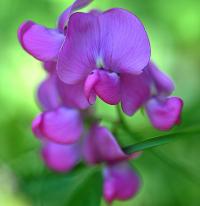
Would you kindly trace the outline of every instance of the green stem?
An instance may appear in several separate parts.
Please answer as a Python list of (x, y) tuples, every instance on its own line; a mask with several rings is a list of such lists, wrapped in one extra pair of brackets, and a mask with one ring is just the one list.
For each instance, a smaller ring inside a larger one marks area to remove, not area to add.
[[(129, 146), (124, 148), (123, 150), (128, 154), (130, 154), (139, 151), (150, 149), (155, 147), (158, 146), (169, 143), (180, 138), (184, 135), (184, 137), (189, 137), (192, 135), (199, 135), (200, 133), (199, 125), (198, 124), (195, 128), (194, 126), (191, 128), (185, 129), (179, 132), (164, 135), (149, 139), (140, 142)], [(167, 156), (160, 152), (149, 150), (154, 156), (160, 160), (165, 163), (165, 165), (169, 167), (169, 168), (173, 168), (180, 172), (182, 175), (191, 181), (197, 183), (199, 186), (200, 184), (199, 178), (198, 178), (184, 167), (181, 165), (177, 164), (177, 162), (172, 159), (167, 157)], [(135, 134), (129, 127), (126, 123), (126, 122), (121, 111), (121, 109), (118, 105), (117, 110), (119, 118), (119, 122), (124, 129), (131, 138), (135, 138), (137, 141), (141, 141), (141, 137), (137, 134), (136, 136)]]
[(184, 137), (188, 137), (192, 135), (199, 135), (200, 133), (200, 126), (196, 127), (185, 129), (181, 131), (172, 133), (167, 133), (169, 134), (159, 136), (142, 141), (141, 140), (141, 136), (131, 130), (127, 124), (121, 111), (121, 110), (120, 106), (117, 106), (117, 111), (120, 125), (123, 127), (125, 132), (130, 136), (136, 140), (139, 141), (138, 143), (130, 145), (122, 149), (128, 154), (153, 148), (161, 145), (166, 144)]
[(130, 154), (136, 152), (141, 151), (152, 148), (162, 145), (167, 144), (173, 141), (180, 139), (184, 137), (184, 138), (189, 137), (192, 135), (196, 135), (200, 133), (200, 129), (188, 132), (184, 131), (183, 131), (170, 134), (160, 136), (148, 139), (132, 145), (130, 145), (122, 149), (128, 154)]

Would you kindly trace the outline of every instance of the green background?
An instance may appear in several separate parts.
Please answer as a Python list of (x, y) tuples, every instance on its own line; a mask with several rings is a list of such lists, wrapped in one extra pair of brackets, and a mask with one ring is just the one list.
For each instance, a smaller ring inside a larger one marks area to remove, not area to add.
[[(100, 200), (104, 206), (104, 201), (100, 199), (101, 191), (101, 182), (100, 168), (87, 168), (80, 166), (68, 174), (57, 174), (50, 171), (43, 165), (39, 155), (40, 144), (33, 136), (31, 132), (31, 121), (39, 111), (34, 95), (39, 82), (44, 79), (45, 74), (38, 62), (23, 51), (17, 40), (17, 29), (22, 22), (29, 19), (46, 26), (53, 27), (58, 16), (72, 1), (64, 0), (0, 0), (0, 6), (1, 10), (0, 15), (0, 130), (0, 206), (27, 206), (31, 205), (42, 206), (65, 205), (69, 206), (76, 205), (98, 206)], [(179, 0), (170, 0), (166, 1), (158, 0), (153, 1), (147, 0), (95, 0), (85, 11), (91, 8), (96, 8), (104, 10), (113, 7), (122, 7), (134, 12), (143, 22), (149, 35), (152, 48), (152, 58), (162, 70), (171, 75), (176, 84), (176, 90), (174, 94), (180, 96), (184, 99), (184, 110), (182, 120), (182, 125), (175, 128), (172, 132), (187, 128), (200, 128), (200, 40), (200, 1), (196, 0), (185, 1)], [(143, 155), (131, 163), (136, 167), (142, 178), (142, 188), (135, 198), (126, 202), (115, 202), (113, 206), (162, 206), (200, 206), (200, 135), (191, 135), (185, 138), (143, 153)], [(164, 135), (165, 133), (154, 130), (147, 119), (148, 118), (139, 111), (135, 116), (126, 119), (131, 129), (145, 139), (159, 135)], [(117, 116), (114, 108), (98, 101), (97, 106), (98, 115), (104, 119), (104, 124), (110, 127), (109, 120), (116, 120)], [(126, 131), (121, 128), (117, 135), (122, 145), (127, 145), (135, 142), (134, 136), (127, 135)]]

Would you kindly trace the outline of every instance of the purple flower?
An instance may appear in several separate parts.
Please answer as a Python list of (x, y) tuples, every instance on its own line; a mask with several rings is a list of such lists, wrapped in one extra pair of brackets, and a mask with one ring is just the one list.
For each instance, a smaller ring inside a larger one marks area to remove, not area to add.
[(105, 167), (104, 172), (104, 184), (103, 189), (104, 197), (107, 202), (111, 203), (115, 200), (126, 200), (135, 196), (139, 189), (141, 184), (140, 179), (138, 175), (132, 168), (128, 163), (124, 162), (116, 164)]
[(83, 123), (81, 117), (80, 112), (76, 110), (67, 108), (65, 107), (60, 107), (54, 110), (44, 112), (36, 117), (34, 121), (33, 120), (32, 128), (34, 133), (38, 138), (47, 139), (54, 142), (62, 144), (72, 144), (78, 141), (80, 138), (83, 132)]
[(52, 169), (59, 172), (66, 172), (70, 170), (80, 161), (81, 157), (81, 150), (80, 145), (81, 147), (80, 141), (83, 134), (83, 123), (79, 111), (71, 109), (64, 107), (59, 107), (59, 108), (52, 110), (44, 112), (35, 118), (32, 124), (32, 129), (34, 134), (40, 139), (42, 146), (41, 154), (44, 161), (47, 166)]
[(175, 125), (180, 123), (183, 101), (178, 97), (170, 97), (175, 88), (172, 80), (158, 69), (150, 60), (151, 51), (148, 37), (143, 25), (137, 17), (128, 11), (116, 8), (103, 12), (93, 10), (88, 13), (73, 13), (87, 5), (93, 0), (77, 0), (60, 15), (56, 28), (50, 29), (30, 21), (23, 23), (18, 31), (18, 38), (23, 48), (34, 57), (42, 62), (48, 76), (38, 87), (37, 95), (42, 111), (32, 122), (33, 133), (38, 137), (42, 145), (41, 154), (44, 161), (49, 168), (59, 172), (66, 172), (72, 169), (80, 160), (84, 160), (88, 165), (104, 164), (103, 175), (104, 179), (103, 190), (104, 198), (109, 204), (116, 200), (125, 200), (135, 196), (140, 187), (140, 177), (127, 161), (136, 158), (140, 153), (129, 155), (125, 154), (109, 130), (94, 123), (87, 136), (84, 136), (84, 127), (83, 114), (92, 119), (89, 109), (84, 114), (81, 110), (86, 109), (95, 102), (98, 97), (108, 104), (115, 105), (121, 103), (123, 112), (131, 116), (143, 106), (153, 126), (161, 130), (169, 130)]
[(63, 12), (59, 18), (57, 28), (53, 29), (47, 28), (41, 25), (35, 23), (31, 21), (27, 21), (23, 23), (20, 27), (18, 31), (18, 38), (23, 48), (30, 54), (37, 59), (44, 62), (49, 61), (56, 61), (60, 49), (65, 39), (65, 30), (67, 26), (70, 17), (73, 12), (84, 7), (89, 4), (92, 0), (76, 0), (70, 7)]
[(80, 149), (80, 145), (79, 143), (71, 144), (58, 144), (54, 142), (47, 140), (43, 140), (42, 143), (42, 152), (41, 150), (42, 157), (46, 165), (51, 169), (58, 172), (67, 172), (74, 168), (79, 162), (81, 158)]
[(183, 105), (183, 101), (178, 97), (168, 97), (174, 91), (174, 85), (171, 79), (166, 75), (159, 70), (153, 63), (149, 63), (141, 75), (130, 75), (124, 76), (124, 86), (127, 88), (124, 91), (123, 95), (126, 101), (122, 108), (125, 113), (129, 115), (133, 115), (139, 108), (144, 107), (151, 122), (155, 128), (162, 130), (168, 130), (172, 128), (172, 127), (180, 122), (180, 117)]
[(137, 157), (139, 153), (136, 153), (131, 155), (127, 155), (122, 151), (115, 138), (106, 128), (95, 125), (92, 128), (88, 136), (85, 140), (83, 148), (83, 154), (84, 158), (87, 163), (92, 165), (101, 163), (105, 163), (105, 166), (103, 170), (104, 181), (104, 185), (103, 190), (105, 200), (110, 203), (114, 200), (118, 199), (119, 200), (125, 200), (130, 198), (134, 196), (138, 191), (140, 187), (140, 179), (138, 175), (131, 167), (126, 160), (132, 159)]
[(37, 59), (43, 62), (45, 68), (49, 74), (46, 80), (43, 81), (38, 90), (38, 98), (41, 105), (43, 109), (47, 110), (53, 107), (54, 108), (59, 106), (64, 105), (68, 107), (80, 109), (84, 109), (88, 108), (89, 104), (83, 92), (84, 90), (83, 83), (76, 85), (67, 85), (62, 82), (57, 76), (56, 71), (57, 58), (62, 45), (66, 39), (65, 32), (70, 17), (73, 12), (84, 7), (88, 5), (93, 0), (77, 0), (59, 16), (57, 28), (51, 29), (45, 27), (37, 24), (31, 21), (24, 22), (20, 27), (18, 31), (18, 38), (23, 48), (30, 54)]
[(64, 106), (69, 108), (80, 109), (86, 109), (90, 106), (83, 92), (83, 88), (82, 84), (72, 85), (68, 85), (62, 82), (58, 77), (56, 73), (55, 67), (55, 63), (50, 62), (46, 62), (44, 65), (45, 69), (48, 71), (48, 75), (46, 79), (41, 83), (38, 89), (37, 95), (39, 102), (43, 109), (44, 110), (50, 110), (60, 106)]
[(149, 63), (150, 57), (150, 47), (148, 38), (142, 23), (133, 14), (121, 9), (112, 9), (102, 13), (77, 13), (72, 15), (69, 21), (68, 28), (66, 34), (66, 40), (63, 45), (58, 58), (58, 76), (66, 83), (72, 85), (84, 85), (84, 93), (90, 104), (94, 104), (97, 96), (108, 104), (115, 105), (121, 102), (123, 111), (128, 115), (133, 115), (139, 109), (144, 106), (151, 121), (154, 127), (161, 130), (166, 130), (170, 129), (179, 122), (183, 103), (181, 99), (177, 97), (167, 97), (173, 92), (174, 88), (173, 82), (164, 74), (156, 68), (154, 64)]
[(150, 44), (145, 30), (142, 24), (136, 16), (125, 10), (121, 9), (112, 9), (105, 12), (86, 13), (77, 13), (72, 15), (69, 21), (66, 33), (66, 39), (60, 51), (58, 58), (58, 75), (65, 83), (73, 85), (84, 82), (85, 95), (90, 103), (94, 103), (97, 95), (104, 101), (110, 104), (117, 104), (121, 101), (123, 105), (127, 99), (121, 98), (125, 88), (123, 86), (124, 82), (122, 80), (125, 75), (137, 75), (141, 73), (149, 62), (150, 56)]

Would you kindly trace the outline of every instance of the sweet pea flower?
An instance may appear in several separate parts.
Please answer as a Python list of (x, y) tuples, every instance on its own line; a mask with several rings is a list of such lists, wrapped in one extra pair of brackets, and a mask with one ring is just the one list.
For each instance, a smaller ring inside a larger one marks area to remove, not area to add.
[(57, 66), (58, 74), (61, 80), (68, 84), (75, 85), (84, 83), (84, 93), (90, 103), (94, 104), (97, 95), (105, 102), (112, 105), (116, 105), (121, 101), (122, 105), (126, 105), (126, 99), (123, 94), (127, 87), (125, 83), (128, 76), (141, 74), (149, 62), (150, 58), (150, 47), (149, 40), (143, 25), (138, 18), (126, 10), (114, 8), (105, 12), (83, 13), (76, 13), (71, 16), (68, 23), (68, 27), (66, 33), (66, 40), (63, 45), (58, 56), (58, 62)]
[(92, 128), (88, 136), (85, 140), (83, 147), (83, 156), (85, 160), (88, 164), (93, 165), (102, 163), (106, 163), (103, 170), (104, 181), (103, 192), (105, 200), (109, 203), (111, 203), (115, 200), (126, 200), (135, 196), (138, 191), (140, 187), (140, 179), (138, 175), (132, 168), (128, 163), (127, 160), (135, 158), (139, 155), (137, 153), (130, 155), (126, 155), (122, 150), (118, 144), (115, 138), (106, 128), (96, 125), (92, 127)]
[(65, 86), (57, 77), (55, 70), (55, 62), (46, 62), (43, 67), (48, 71), (48, 75), (47, 79), (42, 82), (38, 89), (38, 99), (43, 111), (42, 113), (35, 118), (32, 124), (32, 129), (34, 134), (40, 139), (42, 146), (41, 155), (45, 164), (51, 169), (58, 172), (67, 172), (71, 170), (78, 164), (81, 159), (80, 148), (81, 137), (83, 134), (83, 123), (81, 113), (79, 110), (73, 108), (77, 106), (76, 103), (76, 99), (70, 99), (70, 92), (76, 92), (70, 88), (68, 95), (63, 95), (60, 89), (62, 89), (66, 92)]
[(64, 43), (59, 55), (57, 68), (59, 77), (67, 84), (76, 85), (84, 85), (84, 93), (90, 104), (94, 104), (97, 96), (107, 103), (113, 105), (121, 103), (123, 112), (131, 116), (139, 109), (144, 106), (151, 121), (154, 127), (161, 130), (168, 130), (180, 122), (180, 116), (183, 105), (183, 101), (177, 97), (167, 97), (173, 92), (174, 88), (173, 82), (152, 63), (150, 61), (150, 46), (148, 37), (142, 24), (135, 16), (127, 11), (120, 9), (112, 9), (102, 13), (77, 13), (72, 15), (69, 21), (68, 28), (66, 33), (67, 39)]
[[(183, 101), (178, 97), (170, 97), (170, 96), (174, 90), (174, 85), (172, 80), (168, 76), (163, 73), (151, 62), (147, 66), (142, 74), (137, 76), (129, 75), (126, 79), (127, 90), (125, 90), (123, 94), (127, 99), (124, 106), (122, 104), (122, 108), (127, 115), (133, 115), (139, 108), (144, 107), (151, 122), (154, 127), (160, 130), (168, 130), (172, 128), (176, 124), (180, 123), (180, 118), (183, 105)], [(135, 97), (130, 99), (129, 96)]]
[(64, 107), (59, 107), (59, 108), (52, 110), (44, 112), (35, 118), (32, 124), (32, 129), (34, 134), (40, 139), (42, 146), (41, 154), (44, 161), (48, 167), (58, 172), (66, 172), (70, 170), (79, 162), (81, 158), (80, 150), (80, 139), (82, 135), (83, 131), (83, 123), (78, 110), (71, 109)]
[(32, 126), (34, 134), (39, 138), (44, 138), (62, 144), (71, 144), (77, 142), (80, 138), (83, 132), (83, 124), (80, 112), (76, 110), (67, 108), (65, 107), (60, 107), (54, 110), (44, 112), (37, 116), (33, 122)]
[(103, 173), (104, 177), (103, 194), (105, 199), (108, 203), (112, 203), (115, 200), (126, 200), (131, 198), (135, 196), (140, 188), (141, 183), (138, 175), (132, 168), (128, 163), (124, 162), (116, 164), (105, 167)]
[[(50, 169), (60, 172), (65, 172), (70, 170), (80, 161), (80, 141), (83, 131), (83, 123), (81, 113), (76, 109), (86, 109), (89, 105), (85, 97), (80, 95), (81, 88), (79, 87), (69, 86), (60, 81), (56, 74), (56, 61), (59, 49), (62, 45), (62, 42), (65, 38), (65, 30), (71, 14), (76, 10), (82, 8), (91, 2), (91, 0), (76, 0), (70, 7), (61, 14), (58, 21), (58, 25), (56, 29), (49, 29), (30, 21), (28, 21), (22, 24), (18, 31), (18, 38), (23, 48), (29, 53), (37, 59), (43, 62), (43, 66), (48, 74), (47, 78), (41, 83), (38, 89), (37, 97), (42, 108), (43, 112), (35, 118), (32, 124), (32, 129), (35, 135), (40, 139), (42, 146), (41, 153), (44, 161)], [(76, 98), (71, 98), (74, 93), (77, 94)]]
[(55, 62), (45, 62), (44, 65), (45, 70), (48, 72), (48, 76), (46, 80), (39, 86), (38, 93), (38, 99), (43, 111), (42, 113), (35, 118), (32, 124), (32, 128), (33, 132), (40, 140), (42, 145), (41, 154), (45, 164), (51, 169), (58, 172), (67, 172), (74, 168), (79, 162), (81, 158), (80, 149), (81, 136), (83, 135), (83, 123), (81, 113), (80, 111), (74, 108), (76, 100), (72, 99), (71, 101), (68, 100), (66, 94), (64, 97), (60, 91), (60, 89), (64, 86), (57, 77), (55, 70)]
[(86, 109), (90, 106), (83, 92), (83, 85), (79, 84), (80, 85), (68, 85), (62, 82), (58, 77), (56, 71), (56, 63), (54, 62), (45, 62), (43, 66), (47, 72), (47, 77), (40, 85), (37, 92), (37, 97), (41, 106), (43, 110), (50, 110), (57, 107), (62, 106), (69, 107), (67, 108), (82, 109), (80, 110)]
[(32, 21), (27, 21), (23, 23), (20, 27), (18, 31), (18, 37), (19, 41), (24, 49), (26, 51), (31, 55), (37, 59), (43, 62), (50, 61), (56, 61), (60, 49), (65, 39), (65, 30), (67, 26), (70, 17), (72, 13), (79, 9), (80, 9), (88, 5), (93, 0), (76, 0), (71, 6), (62, 13), (58, 20), (58, 23), (57, 28), (47, 28)]
[(42, 142), (42, 147), (41, 154), (45, 164), (51, 169), (57, 172), (67, 172), (71, 170), (79, 163), (81, 159), (80, 150), (80, 144), (76, 143), (77, 144), (58, 144), (52, 141), (46, 140)]
[[(44, 66), (48, 73), (48, 77), (42, 82), (38, 90), (38, 98), (41, 105), (44, 110), (48, 110), (50, 105), (48, 105), (49, 103), (56, 107), (60, 106), (61, 101), (65, 106), (80, 109), (84, 109), (88, 108), (89, 104), (86, 98), (83, 94), (83, 85), (80, 84), (76, 86), (71, 85), (67, 85), (60, 81), (56, 74), (56, 64), (59, 51), (66, 37), (65, 35), (65, 31), (67, 27), (70, 16), (77, 10), (82, 8), (86, 6), (92, 2), (92, 0), (76, 0), (73, 4), (62, 13), (58, 19), (57, 27), (54, 29), (50, 29), (35, 23), (31, 21), (27, 21), (23, 23), (20, 27), (18, 31), (18, 37), (19, 41), (26, 52), (27, 51), (30, 55), (43, 62)], [(76, 95), (74, 98), (74, 93)]]

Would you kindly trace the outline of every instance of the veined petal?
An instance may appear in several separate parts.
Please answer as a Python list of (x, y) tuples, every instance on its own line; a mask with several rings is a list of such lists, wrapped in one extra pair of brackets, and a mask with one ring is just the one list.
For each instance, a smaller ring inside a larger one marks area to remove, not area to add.
[(120, 80), (121, 78), (121, 103), (123, 111), (128, 115), (132, 115), (141, 107), (142, 107), (149, 98), (151, 94), (150, 92), (151, 92), (150, 80), (146, 74), (145, 72), (140, 75), (122, 74)]
[(135, 196), (138, 191), (140, 187), (140, 179), (138, 174), (130, 167), (128, 163), (124, 162), (109, 166), (107, 166), (104, 170), (104, 192), (103, 190), (105, 200), (109, 203), (111, 203), (115, 200), (126, 200), (131, 198)]
[(121, 149), (117, 142), (113, 136), (106, 128), (95, 125), (91, 130), (90, 133), (86, 139), (84, 145), (83, 151), (84, 157), (87, 163), (90, 164), (95, 164), (103, 162), (112, 163), (114, 163), (120, 161), (129, 159), (129, 155), (128, 157)]
[(48, 61), (55, 60), (64, 41), (65, 37), (64, 35), (60, 33), (55, 29), (49, 29), (42, 26), (31, 21), (27, 21), (21, 25), (18, 31), (18, 37), (21, 44), (24, 49), (30, 54), (37, 59), (41, 61)]
[(115, 73), (111, 73), (103, 70), (95, 70), (90, 74), (86, 80), (84, 90), (85, 90), (85, 94), (88, 100), (92, 105), (96, 99), (94, 98), (96, 95), (105, 102), (109, 104), (114, 105), (118, 104), (120, 100), (120, 80), (119, 76)]
[(86, 109), (90, 106), (84, 94), (84, 83), (82, 82), (79, 83), (74, 85), (70, 85), (66, 84), (60, 80), (58, 80), (58, 88), (62, 102), (65, 106), (72, 108), (79, 109)]
[(65, 42), (59, 55), (58, 64), (58, 75), (63, 81), (69, 84), (74, 84), (83, 79), (94, 69), (99, 66), (98, 63), (98, 59), (102, 59), (102, 67), (108, 70), (112, 70), (117, 73), (127, 73), (140, 74), (149, 62), (150, 56), (150, 47), (148, 37), (142, 24), (133, 14), (121, 9), (113, 9), (104, 13), (96, 15), (89, 13), (86, 14), (82, 13), (77, 13), (72, 15), (69, 21), (67, 33), (67, 40)]
[(85, 7), (93, 1), (94, 0), (75, 0), (77, 1), (73, 1), (75, 2), (61, 14), (58, 21), (58, 28), (60, 32), (64, 32), (65, 28), (67, 25), (70, 17), (73, 12), (75, 12), (75, 11)]
[(78, 144), (74, 144), (68, 145), (59, 144), (49, 141), (44, 141), (43, 143), (42, 152), (42, 156), (45, 163), (49, 168), (54, 170), (58, 172), (66, 172), (71, 170), (79, 162), (80, 158), (80, 149)]
[(169, 98), (168, 98), (161, 100), (154, 98), (150, 99), (147, 103), (145, 108), (151, 122), (155, 128), (162, 130), (168, 130), (172, 128), (172, 127), (180, 122), (180, 116), (182, 111), (183, 105), (183, 101), (178, 97), (171, 97)]
[(99, 18), (101, 34), (101, 42), (100, 55), (104, 60), (105, 66), (110, 69), (118, 73), (125, 73), (140, 74), (150, 61), (150, 45), (148, 37), (144, 27), (141, 21), (134, 15), (126, 10), (116, 8), (107, 11), (100, 15)]
[(61, 50), (59, 55), (57, 68), (59, 77), (63, 81), (68, 84), (74, 84), (80, 81), (84, 80), (91, 71), (96, 68), (96, 60), (98, 49), (99, 39), (99, 35), (98, 16), (94, 15), (90, 13), (76, 13), (71, 16), (69, 21), (66, 40)]
[(164, 95), (168, 96), (169, 95), (173, 92), (175, 87), (173, 81), (169, 78), (171, 77), (169, 77), (158, 69), (155, 64), (151, 63), (150, 63), (147, 68), (147, 69), (149, 72), (153, 80), (154, 85), (155, 84), (157, 92), (157, 94)]
[(62, 107), (58, 108), (58, 109), (46, 112), (43, 113), (39, 120), (41, 121), (36, 121), (38, 116), (34, 122), (33, 126), (33, 130), (36, 135), (39, 134), (44, 138), (57, 143), (64, 144), (71, 144), (77, 142), (80, 138), (83, 131), (83, 123), (79, 112), (75, 110)]
[(42, 82), (39, 87), (37, 92), (37, 96), (40, 104), (42, 106), (43, 110), (49, 110), (54, 109), (61, 105), (61, 101), (59, 95), (57, 87), (57, 78), (55, 74), (50, 74), (49, 77)]

